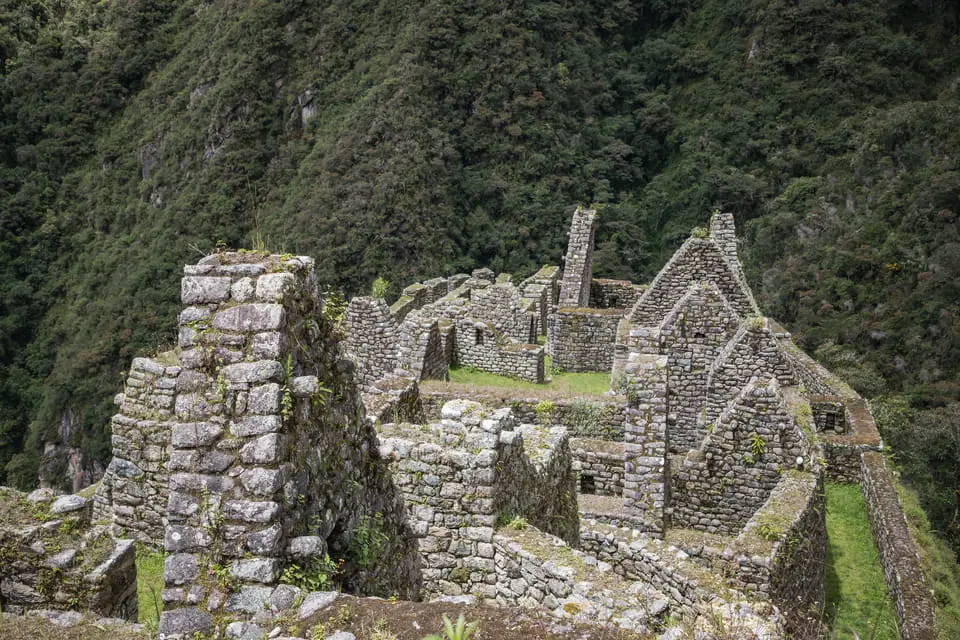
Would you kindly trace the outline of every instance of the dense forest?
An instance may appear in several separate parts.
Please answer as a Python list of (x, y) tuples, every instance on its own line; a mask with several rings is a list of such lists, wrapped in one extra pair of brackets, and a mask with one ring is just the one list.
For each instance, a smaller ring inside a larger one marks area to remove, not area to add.
[(327, 0), (322, 2), (249, 0), (0, 0), (0, 480), (25, 488), (37, 483), (38, 471), (62, 482), (62, 461), (43, 459), (44, 442), (65, 442), (101, 462), (108, 460), (111, 402), (131, 357), (173, 343), (181, 267), (222, 243), (314, 255), (323, 284), (356, 294), (380, 274), (397, 284), (483, 266), (522, 275), (561, 259), (570, 212), (578, 202), (602, 208), (595, 275), (647, 281), (689, 233), (717, 208), (736, 213), (747, 274), (765, 312), (791, 328), (800, 344), (869, 397), (905, 479), (917, 488), (934, 526), (960, 549), (957, 509), (960, 467), (960, 4), (946, 0)]

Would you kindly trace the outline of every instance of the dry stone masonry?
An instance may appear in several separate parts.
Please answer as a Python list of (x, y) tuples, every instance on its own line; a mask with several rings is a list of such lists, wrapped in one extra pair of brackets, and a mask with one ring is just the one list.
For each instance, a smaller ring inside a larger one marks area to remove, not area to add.
[[(818, 621), (824, 598), (826, 538), (822, 484), (827, 477), (861, 483), (904, 638), (934, 638), (933, 609), (890, 477), (878, 452), (883, 447), (863, 398), (799, 350), (782, 327), (760, 315), (739, 263), (732, 215), (719, 213), (687, 240), (649, 286), (591, 278), (596, 211), (576, 210), (564, 267), (546, 266), (522, 282), (486, 269), (410, 284), (392, 305), (371, 297), (354, 298), (344, 312), (318, 295), (312, 258), (223, 251), (184, 268), (177, 349), (133, 362), (112, 421), (114, 458), (92, 497), (0, 493), (2, 548), (19, 550), (0, 571), (0, 597), (5, 610), (81, 609), (107, 616), (135, 616), (132, 539), (166, 549), (160, 638), (183, 640), (201, 634), (248, 638), (276, 637), (291, 615), (302, 619), (336, 601), (337, 593), (303, 590), (336, 583), (345, 592), (414, 599), (441, 598), (543, 609), (560, 620), (604, 622), (642, 633), (658, 628), (677, 638), (676, 619), (706, 635), (717, 621), (744, 638), (802, 637)], [(557, 371), (600, 371), (611, 376), (607, 394), (574, 397), (532, 387), (496, 389), (446, 383), (450, 367), (469, 367), (538, 384)]]

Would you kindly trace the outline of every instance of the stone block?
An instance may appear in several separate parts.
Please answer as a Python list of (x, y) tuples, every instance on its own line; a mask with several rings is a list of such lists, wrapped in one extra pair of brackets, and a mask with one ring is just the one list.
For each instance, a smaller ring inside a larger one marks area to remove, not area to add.
[(274, 360), (260, 360), (253, 362), (243, 362), (224, 366), (221, 372), (227, 382), (253, 384), (278, 381), (282, 378), (283, 369), (280, 363)]
[(254, 332), (275, 331), (283, 327), (286, 319), (286, 313), (283, 306), (276, 304), (254, 303), (230, 307), (216, 313), (213, 318), (212, 324), (214, 328), (228, 331), (247, 332)]
[(271, 433), (259, 437), (253, 441), (246, 444), (241, 448), (239, 455), (241, 462), (248, 464), (272, 464), (278, 461), (280, 453), (281, 443), (279, 434), (275, 433)]
[(292, 289), (295, 283), (295, 277), (292, 273), (284, 272), (274, 273), (266, 274), (258, 278), (257, 282), (256, 293), (258, 299), (264, 302), (276, 302), (281, 301), (286, 292)]
[(209, 422), (192, 422), (188, 423), (176, 424), (172, 427), (171, 441), (174, 446), (180, 448), (190, 448), (210, 446), (219, 438), (223, 431), (223, 429), (220, 425)]
[(243, 437), (258, 436), (266, 433), (270, 433), (279, 431), (281, 427), (281, 421), (279, 416), (275, 415), (259, 415), (257, 416), (251, 416), (231, 423), (230, 430), (231, 434), (236, 437)]
[(225, 302), (229, 298), (231, 289), (231, 279), (227, 277), (197, 276), (187, 276), (181, 279), (181, 301), (186, 305), (203, 304), (213, 304)]

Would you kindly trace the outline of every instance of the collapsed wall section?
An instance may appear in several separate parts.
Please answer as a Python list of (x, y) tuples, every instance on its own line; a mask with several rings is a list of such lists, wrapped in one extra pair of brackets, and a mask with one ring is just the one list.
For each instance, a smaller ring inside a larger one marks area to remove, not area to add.
[(575, 489), (570, 454), (564, 430), (517, 426), (508, 408), (487, 414), (476, 402), (456, 401), (444, 405), (442, 422), (427, 425), (389, 424), (382, 427), (379, 442), (381, 455), (391, 462), (394, 481), (405, 496), (412, 529), (418, 541), (423, 567), (424, 588), (429, 592), (456, 595), (470, 592), (492, 601), (497, 598), (497, 573), (494, 558), (493, 536), (498, 520), (522, 516), (575, 544), (579, 530)]
[(569, 234), (568, 248), (565, 259), (558, 303), (560, 307), (587, 307), (589, 303), (593, 264), (594, 238), (597, 222), (597, 211), (578, 207), (574, 214)]
[(55, 497), (50, 489), (40, 489), (28, 494), (4, 487), (0, 487), (0, 590), (4, 616), (24, 613), (30, 610), (69, 610), (89, 612), (97, 616), (136, 620), (138, 611), (135, 557), (135, 543), (131, 540), (116, 540), (106, 526), (91, 526), (91, 503), (79, 494)]

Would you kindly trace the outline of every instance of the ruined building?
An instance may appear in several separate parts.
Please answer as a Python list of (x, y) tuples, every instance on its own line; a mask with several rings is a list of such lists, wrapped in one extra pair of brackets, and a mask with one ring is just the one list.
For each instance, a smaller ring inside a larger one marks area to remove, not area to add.
[[(715, 213), (707, 230), (696, 230), (649, 285), (592, 278), (593, 237), (600, 220), (595, 211), (579, 209), (574, 215), (564, 267), (545, 267), (522, 282), (484, 269), (409, 285), (394, 305), (365, 295), (339, 310), (319, 297), (311, 258), (222, 252), (185, 268), (177, 350), (134, 360), (113, 421), (114, 457), (90, 504), (90, 519), (116, 536), (160, 544), (167, 552), (160, 636), (177, 639), (232, 624), (252, 633), (275, 613), (294, 605), (297, 589), (287, 584), (296, 571), (331, 577), (347, 592), (413, 599), (445, 597), (544, 609), (557, 617), (601, 621), (636, 630), (660, 629), (671, 620), (724, 619), (743, 626), (745, 637), (777, 638), (819, 617), (824, 598), (826, 538), (822, 484), (827, 477), (862, 484), (904, 638), (933, 638), (933, 609), (895, 496), (875, 428), (862, 398), (799, 350), (782, 327), (761, 315), (739, 264), (732, 215)], [(501, 392), (444, 384), (451, 365), (470, 368), (541, 384), (556, 371), (609, 373), (607, 393), (579, 398), (543, 394), (526, 388)], [(54, 606), (37, 590), (37, 578), (4, 576), (4, 606)]]

